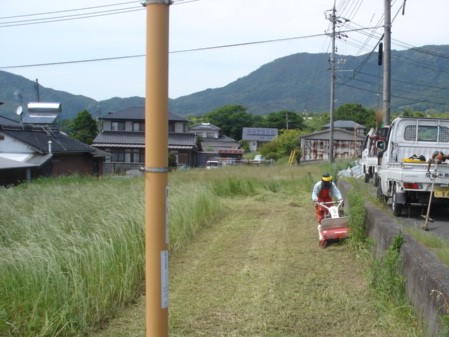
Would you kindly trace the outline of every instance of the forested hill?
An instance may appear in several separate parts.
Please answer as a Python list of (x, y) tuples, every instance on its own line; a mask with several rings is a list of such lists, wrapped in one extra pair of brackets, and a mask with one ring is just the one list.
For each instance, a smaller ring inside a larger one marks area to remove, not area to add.
[[(170, 111), (181, 116), (200, 115), (214, 110), (224, 105), (238, 104), (247, 108), (250, 113), (260, 115), (286, 110), (297, 112), (318, 112), (329, 111), (330, 101), (330, 87), (329, 54), (298, 53), (274, 60), (249, 74), (221, 88), (209, 89), (168, 101)], [(428, 46), (401, 51), (392, 51), (392, 87), (391, 107), (393, 111), (409, 108), (419, 111), (434, 109), (441, 111), (449, 111), (449, 45)], [(347, 103), (357, 103), (369, 108), (382, 107), (382, 77), (383, 67), (379, 66), (377, 52), (370, 55), (337, 57), (337, 77), (335, 91), (335, 107)], [(94, 116), (103, 115), (133, 106), (144, 106), (144, 97), (116, 98), (98, 102), (91, 98), (39, 86), (41, 101), (56, 101), (63, 104), (63, 119), (72, 118), (85, 108)], [(0, 116), (15, 117), (14, 110), (21, 104), (36, 100), (35, 82), (23, 77), (6, 72), (0, 71), (0, 101), (6, 103), (0, 106)]]
[[(261, 67), (247, 76), (239, 79), (222, 88), (210, 89), (177, 99), (171, 102), (171, 111), (178, 114), (202, 114), (225, 104), (241, 104), (254, 114), (263, 114), (282, 110), (318, 112), (329, 111), (330, 103), (330, 75), (328, 54), (317, 54), (299, 53), (278, 59)], [(393, 112), (407, 107), (420, 111), (431, 109), (449, 111), (449, 61), (449, 46), (432, 46), (392, 52), (392, 96), (391, 101)], [(335, 90), (336, 106), (347, 103), (358, 103), (369, 108), (376, 108), (382, 105), (382, 89), (383, 67), (378, 65), (378, 54), (374, 54), (355, 57), (351, 56), (337, 56), (337, 78)]]

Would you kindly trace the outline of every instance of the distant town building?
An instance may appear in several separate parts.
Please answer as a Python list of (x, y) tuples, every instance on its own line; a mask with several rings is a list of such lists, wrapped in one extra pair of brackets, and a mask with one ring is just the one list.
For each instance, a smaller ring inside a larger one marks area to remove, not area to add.
[(251, 152), (257, 152), (261, 146), (266, 143), (273, 141), (278, 135), (278, 129), (274, 128), (256, 128), (244, 127), (242, 131), (242, 140), (248, 141)]

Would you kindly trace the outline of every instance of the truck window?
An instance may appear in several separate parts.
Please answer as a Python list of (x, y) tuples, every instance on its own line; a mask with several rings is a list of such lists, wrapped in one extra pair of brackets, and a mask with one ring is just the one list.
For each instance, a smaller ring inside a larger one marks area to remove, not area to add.
[(404, 133), (404, 139), (407, 141), (416, 141), (441, 142), (445, 142), (445, 143), (449, 142), (449, 129), (446, 127), (440, 126), (418, 125), (418, 130), (416, 133), (416, 125), (410, 125), (406, 127)]

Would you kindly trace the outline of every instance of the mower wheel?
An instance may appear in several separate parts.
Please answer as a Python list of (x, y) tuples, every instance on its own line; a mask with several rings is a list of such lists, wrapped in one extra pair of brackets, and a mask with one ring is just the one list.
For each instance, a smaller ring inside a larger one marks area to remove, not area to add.
[(319, 242), (319, 246), (324, 249), (324, 247), (325, 249), (327, 245), (327, 241), (325, 240), (320, 240)]

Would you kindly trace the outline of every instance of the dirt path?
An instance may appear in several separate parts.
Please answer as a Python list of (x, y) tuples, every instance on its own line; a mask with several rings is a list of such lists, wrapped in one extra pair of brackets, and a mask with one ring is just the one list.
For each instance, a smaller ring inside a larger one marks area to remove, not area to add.
[[(379, 318), (371, 305), (362, 263), (346, 245), (331, 245), (324, 250), (318, 247), (315, 220), (308, 193), (301, 196), (269, 192), (249, 198), (234, 198), (226, 201), (229, 211), (226, 218), (204, 230), (184, 252), (172, 257), (170, 261), (170, 337), (219, 336), (283, 337), (296, 336), (409, 336), (403, 331), (397, 334), (379, 323)], [(126, 311), (105, 330), (94, 337), (144, 336), (144, 304), (142, 299), (136, 306)]]

